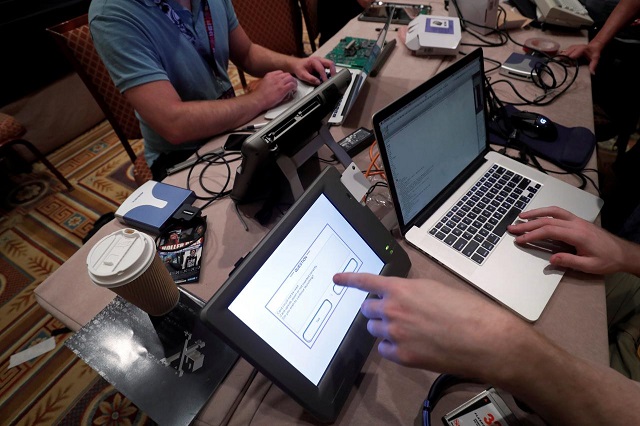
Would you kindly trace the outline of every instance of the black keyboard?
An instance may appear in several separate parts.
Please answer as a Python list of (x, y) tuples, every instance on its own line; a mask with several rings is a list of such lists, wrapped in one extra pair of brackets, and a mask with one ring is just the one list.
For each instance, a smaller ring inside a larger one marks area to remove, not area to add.
[(335, 118), (337, 115), (342, 102), (342, 96), (337, 102), (332, 113), (332, 118)]
[(493, 249), (499, 243), (507, 228), (527, 206), (541, 188), (541, 184), (535, 182), (501, 166), (493, 165), (457, 203), (447, 212), (429, 232), (433, 236), (458, 251), (478, 264), (482, 264)]

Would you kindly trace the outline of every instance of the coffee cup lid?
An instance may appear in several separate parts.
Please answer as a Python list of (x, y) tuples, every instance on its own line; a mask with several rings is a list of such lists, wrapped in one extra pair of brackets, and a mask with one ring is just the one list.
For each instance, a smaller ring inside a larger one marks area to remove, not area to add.
[(150, 236), (133, 229), (127, 228), (115, 232), (101, 239), (91, 250), (87, 258), (87, 264), (89, 275), (93, 282), (103, 287), (117, 287), (128, 283), (139, 277), (149, 266), (152, 262), (156, 251), (154, 241)]

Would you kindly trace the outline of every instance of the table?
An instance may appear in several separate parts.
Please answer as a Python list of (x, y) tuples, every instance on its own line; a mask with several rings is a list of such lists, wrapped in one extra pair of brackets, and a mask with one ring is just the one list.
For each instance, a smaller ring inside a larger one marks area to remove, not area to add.
[[(540, 319), (532, 326), (570, 352), (596, 362), (608, 364), (605, 297), (602, 278), (574, 272), (567, 272)], [(437, 374), (403, 367), (382, 359), (374, 349), (363, 369), (362, 379), (355, 386), (338, 420), (339, 424), (411, 424), (418, 418), (422, 401)], [(290, 398), (244, 360), (240, 360), (200, 414), (195, 424), (296, 424), (313, 422), (312, 418)], [(110, 291), (93, 286), (85, 273), (87, 253), (99, 239), (124, 226), (114, 221), (106, 225), (84, 246), (35, 290), (37, 301), (53, 315), (75, 331), (88, 322), (115, 297)], [(204, 211), (209, 224), (200, 283), (188, 285), (187, 290), (207, 301), (222, 284), (238, 259), (251, 250), (268, 230), (252, 219), (247, 219), (248, 231), (243, 229), (231, 200), (225, 199), (214, 203)], [(414, 56), (399, 42), (377, 77), (369, 79), (344, 125), (330, 130), (336, 141), (361, 126), (371, 128), (371, 115), (376, 111), (450, 64), (455, 58), (419, 58)], [(558, 123), (570, 126), (583, 126), (593, 130), (592, 104), (588, 71), (582, 69), (574, 86), (557, 102), (544, 108), (544, 113)], [(402, 241), (413, 265), (409, 277), (429, 277), (472, 292), (477, 291)], [(324, 56), (340, 38), (348, 35), (375, 39), (379, 24), (354, 20), (316, 53)], [(480, 387), (462, 386), (439, 404), (434, 415), (438, 417), (480, 391)], [(510, 43), (505, 46), (485, 49), (485, 57), (503, 61), (512, 52), (521, 52), (520, 48)], [(587, 41), (583, 34), (547, 34), (561, 43), (561, 48)], [(520, 42), (541, 34), (536, 30), (519, 30), (511, 35)], [(164, 182), (185, 187), (186, 171), (168, 177)], [(211, 169), (208, 179), (213, 187), (227, 171)], [(200, 152), (206, 152), (222, 144), (225, 137), (216, 137)], [(366, 151), (357, 156), (356, 161), (362, 170), (369, 163)], [(498, 95), (503, 99), (510, 100), (508, 91), (499, 90)], [(433, 4), (435, 14), (442, 14), (442, 4)], [(576, 186), (579, 180), (569, 176), (563, 178)], [(587, 167), (596, 168), (595, 153)], [(389, 31), (388, 40), (397, 36), (397, 31)], [(471, 51), (471, 47), (461, 46), (460, 51)], [(517, 86), (529, 91), (525, 82)], [(463, 40), (474, 40), (465, 35)], [(591, 185), (587, 190), (595, 192)]]

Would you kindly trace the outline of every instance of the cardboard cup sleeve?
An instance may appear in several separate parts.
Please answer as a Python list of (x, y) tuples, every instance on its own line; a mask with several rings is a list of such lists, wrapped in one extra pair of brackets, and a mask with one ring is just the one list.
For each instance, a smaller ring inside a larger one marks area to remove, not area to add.
[(160, 316), (169, 312), (177, 305), (179, 298), (179, 290), (156, 251), (154, 240), (150, 236), (135, 230), (127, 228), (113, 233), (100, 240), (92, 249), (87, 258), (87, 265), (90, 278), (97, 285), (111, 290), (150, 315), (155, 316)]

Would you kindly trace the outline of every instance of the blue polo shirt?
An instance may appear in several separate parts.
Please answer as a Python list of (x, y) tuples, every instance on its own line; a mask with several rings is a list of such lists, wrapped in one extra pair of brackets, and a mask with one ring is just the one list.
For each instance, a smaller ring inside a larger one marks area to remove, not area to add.
[[(89, 11), (89, 20), (91, 33), (96, 48), (118, 89), (122, 92), (139, 85), (155, 81), (166, 80), (170, 81), (183, 101), (211, 100), (218, 98), (232, 86), (227, 71), (229, 56), (229, 33), (237, 27), (238, 21), (230, 0), (208, 0), (214, 26), (216, 76), (211, 68), (192, 43), (152, 0), (92, 0)], [(209, 36), (205, 27), (202, 0), (192, 0), (192, 12), (184, 9), (172, 0), (167, 0), (183, 22), (196, 36), (199, 49), (210, 53)], [(198, 141), (177, 145), (171, 144), (159, 135), (138, 116), (145, 143), (145, 158), (150, 166), (161, 153), (180, 150), (194, 150), (205, 141)]]

